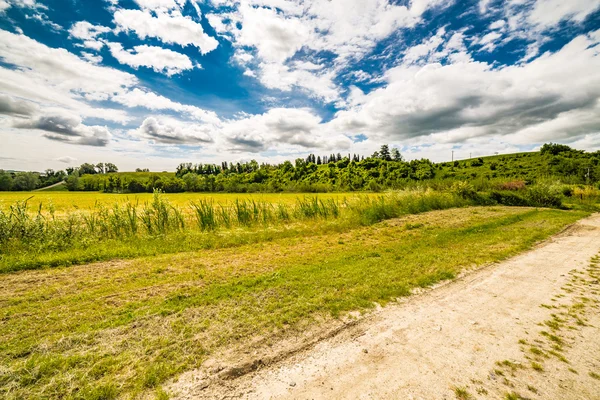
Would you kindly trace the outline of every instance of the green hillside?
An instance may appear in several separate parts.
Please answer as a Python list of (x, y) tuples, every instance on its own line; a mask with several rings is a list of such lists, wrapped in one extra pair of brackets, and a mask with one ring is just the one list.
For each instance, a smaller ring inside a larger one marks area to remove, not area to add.
[(156, 189), (169, 193), (182, 192), (230, 192), (235, 193), (258, 192), (312, 192), (379, 191), (387, 189), (403, 189), (416, 186), (430, 186), (436, 188), (451, 186), (455, 181), (468, 181), (478, 190), (490, 189), (508, 183), (519, 186), (527, 185), (543, 180), (552, 180), (567, 184), (580, 184), (597, 185), (600, 178), (600, 152), (590, 153), (573, 149), (563, 145), (547, 144), (538, 152), (521, 153), (477, 158), (437, 164), (425, 159), (407, 162), (397, 153), (390, 153), (387, 146), (382, 146), (381, 151), (368, 158), (334, 156), (323, 157), (327, 162), (323, 163), (312, 154), (305, 159), (297, 159), (293, 164), (289, 161), (277, 165), (259, 164), (255, 161), (239, 164), (181, 164), (175, 173), (159, 173), (143, 172), (85, 175), (80, 178), (70, 177), (68, 181), (70, 190), (80, 190), (128, 193), (151, 192)]

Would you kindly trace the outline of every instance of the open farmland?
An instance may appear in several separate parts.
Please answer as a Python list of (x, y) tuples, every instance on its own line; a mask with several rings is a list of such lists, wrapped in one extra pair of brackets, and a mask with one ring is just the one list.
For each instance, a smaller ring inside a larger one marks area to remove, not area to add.
[(1, 364), (0, 387), (4, 398), (112, 398), (150, 394), (163, 398), (162, 383), (187, 370), (200, 367), (205, 359), (216, 351), (258, 340), (263, 343), (283, 338), (318, 322), (325, 325), (352, 310), (365, 310), (411, 293), (414, 288), (425, 287), (481, 265), (502, 259), (528, 248), (587, 214), (583, 212), (498, 207), (438, 211), (364, 226), (344, 227), (339, 231), (275, 238), (229, 249), (219, 249), (68, 267), (3, 275), (0, 285), (1, 320), (0, 355)]
[(207, 0), (0, 0), (0, 400), (600, 400), (600, 0)]
[[(53, 192), (40, 191), (36, 192), (0, 192), (0, 208), (5, 210), (17, 201), (23, 201), (29, 199), (29, 206), (35, 210), (41, 203), (43, 211), (47, 211), (52, 206), (58, 213), (68, 213), (78, 210), (87, 211), (92, 210), (99, 205), (111, 207), (115, 204), (135, 203), (141, 205), (152, 201), (153, 193), (119, 194), (92, 192)], [(236, 200), (253, 200), (273, 204), (294, 204), (298, 198), (307, 196), (301, 193), (260, 193), (250, 194), (228, 193), (166, 193), (162, 196), (169, 201), (172, 205), (180, 207), (188, 207), (191, 201), (197, 202), (201, 200), (207, 200), (219, 205), (227, 205), (232, 203)], [(325, 199), (341, 200), (362, 196), (374, 195), (367, 193), (362, 194), (356, 193), (321, 193), (318, 198)]]

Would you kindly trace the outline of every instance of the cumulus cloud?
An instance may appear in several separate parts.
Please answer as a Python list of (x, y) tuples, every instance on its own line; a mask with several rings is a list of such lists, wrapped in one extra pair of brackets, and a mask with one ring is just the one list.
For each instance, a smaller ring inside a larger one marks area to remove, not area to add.
[[(362, 97), (359, 104), (348, 110), (340, 111), (329, 124), (333, 130), (351, 133), (364, 133), (371, 137), (396, 140), (416, 139), (429, 136), (429, 141), (437, 141), (429, 135), (447, 135), (452, 132), (451, 140), (458, 142), (472, 137), (516, 135), (547, 130), (550, 126), (562, 128), (567, 136), (598, 132), (597, 105), (600, 94), (600, 41), (595, 34), (578, 36), (556, 53), (546, 53), (529, 63), (496, 68), (490, 64), (474, 61), (443, 65), (434, 63), (423, 66), (401, 65), (390, 70), (386, 75), (387, 85)], [(574, 129), (565, 129), (571, 123)]]
[(77, 161), (77, 158), (72, 157), (68, 156), (64, 156), (62, 157), (56, 158), (56, 161), (58, 161), (62, 163), (69, 164), (73, 163)]
[[(92, 55), (83, 55), (89, 62), (63, 49), (56, 49), (48, 47), (23, 35), (17, 35), (0, 30), (0, 57), (13, 68), (0, 67), (0, 90), (16, 98), (26, 99), (40, 104), (44, 108), (57, 107), (84, 117), (93, 117), (124, 124), (132, 120), (127, 110), (92, 106), (87, 101), (110, 101), (120, 106), (132, 107), (141, 107), (151, 110), (169, 110), (184, 113), (195, 119), (217, 123), (219, 119), (214, 112), (204, 110), (196, 106), (181, 104), (146, 89), (140, 89), (138, 80), (134, 75), (109, 67), (94, 65), (102, 59)], [(186, 65), (169, 65), (166, 61), (162, 64), (167, 69), (181, 68)]]
[(47, 7), (42, 4), (38, 3), (37, 0), (0, 0), (0, 14), (4, 12), (11, 7), (27, 8), (34, 9), (46, 9)]
[(219, 41), (205, 33), (201, 25), (193, 21), (191, 17), (176, 14), (158, 13), (154, 16), (147, 10), (134, 10), (122, 9), (115, 12), (113, 17), (118, 29), (128, 32), (133, 32), (141, 39), (145, 39), (149, 37), (156, 38), (165, 43), (186, 46), (191, 45), (197, 47), (202, 54), (206, 54), (216, 49)]
[(17, 35), (0, 29), (0, 55), (5, 63), (14, 67), (12, 68), (0, 67), (0, 90), (11, 95), (45, 104), (58, 105), (76, 110), (78, 114), (85, 116), (93, 116), (117, 122), (124, 122), (128, 120), (127, 114), (121, 110), (109, 109), (100, 109), (92, 107), (81, 101), (81, 97), (104, 98), (113, 93), (118, 93), (129, 87), (134, 86), (139, 82), (135, 76), (112, 68), (95, 65), (82, 59), (62, 48), (51, 48), (23, 35)]
[(556, 25), (563, 20), (569, 20), (575, 22), (581, 22), (589, 15), (600, 8), (600, 1), (596, 0), (571, 0), (567, 1), (559, 0), (535, 0), (533, 4), (531, 11), (528, 15), (528, 21), (533, 25), (543, 29), (551, 27)]
[(19, 100), (7, 95), (0, 94), (0, 114), (23, 117), (32, 115), (36, 112), (38, 108), (36, 104), (27, 101)]
[(111, 98), (112, 101), (122, 104), (128, 107), (143, 107), (152, 110), (171, 110), (186, 114), (196, 120), (203, 121), (209, 123), (218, 124), (220, 121), (216, 113), (199, 108), (194, 106), (182, 104), (171, 100), (163, 96), (150, 92), (144, 91), (138, 88), (134, 88), (133, 90), (116, 95)]
[(135, 2), (140, 8), (154, 10), (160, 9), (167, 10), (179, 9), (185, 4), (186, 0), (134, 0)]
[(121, 44), (117, 43), (107, 43), (113, 57), (115, 57), (121, 64), (125, 64), (137, 69), (141, 66), (151, 68), (158, 73), (164, 73), (169, 76), (175, 75), (187, 70), (192, 70), (194, 66), (191, 61), (186, 55), (170, 50), (155, 46), (142, 45), (136, 46), (131, 50), (125, 50)]
[(103, 61), (103, 57), (99, 55), (95, 55), (91, 53), (87, 52), (81, 52), (81, 56), (86, 60), (93, 63), (98, 64), (102, 62)]
[(321, 118), (309, 109), (283, 108), (274, 108), (262, 114), (250, 115), (243, 115), (236, 119), (221, 121), (220, 124), (203, 123), (179, 120), (168, 116), (149, 117), (144, 120), (140, 127), (130, 132), (134, 136), (160, 144), (181, 145), (197, 145), (208, 146), (217, 151), (225, 150), (237, 153), (257, 153), (268, 150), (289, 151), (300, 151), (308, 149), (324, 149), (331, 150), (347, 149), (352, 143), (351, 139), (341, 133), (325, 130)]
[[(312, 0), (308, 1), (292, 0), (255, 0), (251, 1), (232, 1), (223, 3), (229, 8), (234, 5), (236, 11), (208, 14), (208, 20), (218, 33), (231, 40), (238, 49), (253, 49), (258, 59), (254, 67), (248, 66), (245, 75), (257, 77), (265, 86), (287, 91), (294, 87), (303, 89), (328, 102), (339, 100), (339, 90), (335, 86), (333, 77), (353, 60), (359, 59), (372, 50), (379, 41), (389, 36), (398, 29), (412, 27), (419, 23), (424, 12), (434, 7), (449, 6), (452, 2), (436, 0), (413, 0), (407, 5), (397, 5), (387, 0), (364, 1), (360, 0)], [(325, 67), (326, 71), (313, 72), (288, 61), (301, 52), (312, 52), (316, 54), (324, 51), (330, 52), (337, 57)], [(276, 74), (281, 74), (282, 80), (274, 79)], [(251, 60), (242, 60), (245, 65)]]
[(315, 149), (347, 149), (353, 142), (347, 137), (338, 132), (329, 132), (324, 130), (321, 118), (308, 109), (274, 108), (263, 114), (248, 116), (238, 120), (228, 121), (219, 131), (222, 136), (226, 138), (226, 147), (233, 151), (242, 152), (258, 152), (270, 149), (284, 148)]
[[(295, 68), (277, 63), (261, 63), (258, 68), (258, 78), (265, 87), (277, 89), (284, 91), (290, 91), (296, 87), (307, 91), (309, 95), (329, 102), (337, 100), (340, 96), (338, 86), (332, 81), (335, 77), (335, 73), (330, 70), (317, 71), (300, 68)], [(251, 70), (250, 73), (255, 74)]]
[(210, 135), (211, 131), (211, 126), (207, 125), (202, 125), (182, 122), (172, 118), (164, 117), (159, 118), (149, 117), (144, 120), (142, 124), (134, 133), (136, 136), (151, 140), (157, 143), (168, 144), (196, 144), (211, 143), (213, 140)]
[(96, 39), (102, 34), (112, 31), (107, 27), (92, 24), (86, 21), (80, 21), (74, 24), (73, 24), (69, 31), (71, 37), (77, 39), (83, 40), (83, 46), (96, 50), (100, 50), (104, 45), (104, 41)]
[(13, 122), (13, 127), (20, 129), (30, 129), (43, 131), (46, 138), (72, 144), (76, 144), (90, 146), (96, 146), (100, 147), (105, 146), (110, 142), (111, 135), (107, 127), (99, 126), (88, 126), (82, 123), (81, 118), (75, 115), (62, 113), (55, 113), (40, 116), (26, 120), (18, 120)]

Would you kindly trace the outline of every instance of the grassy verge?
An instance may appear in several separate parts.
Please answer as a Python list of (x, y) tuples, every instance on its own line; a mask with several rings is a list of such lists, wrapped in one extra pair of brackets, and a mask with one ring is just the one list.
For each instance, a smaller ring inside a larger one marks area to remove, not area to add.
[[(283, 237), (312, 236), (334, 231), (341, 232), (393, 218), (435, 210), (481, 205), (496, 205), (548, 207), (561, 208), (563, 199), (558, 186), (539, 184), (520, 191), (506, 191), (478, 192), (467, 182), (457, 182), (447, 191), (424, 189), (348, 198), (305, 196), (279, 203), (254, 199), (236, 198), (225, 203), (219, 203), (209, 198), (189, 202), (186, 208), (171, 203), (164, 194), (155, 193), (151, 202), (117, 202), (111, 208), (100, 202), (94, 209), (58, 215), (51, 202), (46, 210), (41, 203), (36, 211), (32, 212), (25, 201), (14, 203), (0, 212), (0, 273), (39, 268), (73, 265), (120, 258), (122, 259), (207, 249), (225, 248), (272, 240)], [(588, 205), (573, 203), (573, 207), (589, 211), (596, 209), (592, 203)]]
[(237, 199), (227, 205), (216, 204), (208, 200), (193, 201), (186, 210), (174, 206), (160, 194), (155, 194), (152, 202), (141, 205), (133, 203), (116, 204), (111, 208), (100, 206), (92, 212), (74, 213), (64, 218), (56, 218), (52, 212), (44, 214), (41, 206), (37, 213), (29, 213), (26, 202), (14, 203), (7, 212), (0, 211), (0, 273), (22, 270), (71, 265), (118, 258), (130, 258), (180, 252), (227, 247), (272, 240), (281, 237), (315, 235), (333, 230), (342, 231), (403, 215), (479, 204), (478, 199), (465, 198), (457, 194), (428, 191), (414, 191), (370, 197), (365, 196), (343, 201), (313, 197), (300, 197), (292, 204), (275, 204), (253, 200)]
[(497, 207), (456, 209), (406, 217), (357, 228), (307, 237), (295, 236), (228, 249), (211, 250), (100, 264), (33, 271), (2, 275), (0, 286), (0, 397), (11, 399), (24, 398), (60, 398), (105, 399), (154, 393), (163, 381), (186, 370), (200, 366), (208, 354), (218, 349), (259, 335), (270, 337), (293, 333), (318, 319), (336, 317), (350, 310), (363, 310), (409, 294), (412, 288), (425, 286), (453, 277), (463, 269), (502, 259), (522, 251), (587, 214), (580, 212)]

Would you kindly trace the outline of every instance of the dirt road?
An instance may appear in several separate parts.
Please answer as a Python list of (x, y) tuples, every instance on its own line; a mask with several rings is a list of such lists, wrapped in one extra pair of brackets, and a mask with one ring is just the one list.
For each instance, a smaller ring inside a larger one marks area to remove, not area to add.
[(458, 398), (505, 399), (509, 394), (532, 399), (600, 399), (600, 357), (600, 286), (598, 282), (599, 266), (589, 261), (600, 252), (600, 214), (578, 223), (562, 234), (524, 254), (469, 274), (453, 282), (379, 310), (348, 329), (282, 361), (232, 380), (204, 380), (189, 374), (173, 387), (179, 398), (320, 399), (452, 399)]

